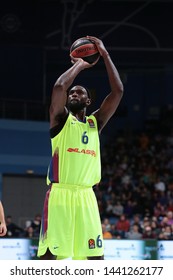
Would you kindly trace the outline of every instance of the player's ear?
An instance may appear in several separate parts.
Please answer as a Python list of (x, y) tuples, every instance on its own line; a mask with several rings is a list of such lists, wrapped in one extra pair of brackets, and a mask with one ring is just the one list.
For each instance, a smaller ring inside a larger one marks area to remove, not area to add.
[(90, 98), (88, 98), (86, 102), (86, 104), (88, 107), (91, 103), (92, 102)]

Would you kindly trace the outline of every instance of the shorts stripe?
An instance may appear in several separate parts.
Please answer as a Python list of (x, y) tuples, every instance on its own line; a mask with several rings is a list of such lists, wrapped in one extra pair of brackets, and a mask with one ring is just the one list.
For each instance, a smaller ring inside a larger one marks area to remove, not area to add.
[(45, 236), (47, 231), (48, 225), (48, 204), (50, 192), (51, 189), (49, 189), (46, 194), (46, 195), (43, 208), (42, 223), (42, 229), (41, 234), (43, 240)]

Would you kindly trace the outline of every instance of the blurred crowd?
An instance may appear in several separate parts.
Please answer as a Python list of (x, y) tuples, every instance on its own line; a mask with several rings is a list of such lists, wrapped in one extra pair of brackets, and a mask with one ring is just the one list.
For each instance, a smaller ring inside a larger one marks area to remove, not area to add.
[(38, 238), (39, 236), (41, 224), (41, 218), (42, 218), (40, 214), (36, 214), (34, 218), (30, 220), (27, 220), (24, 227), (21, 227), (14, 223), (11, 215), (8, 215), (6, 218), (7, 233), (5, 237), (10, 238)]
[(127, 134), (120, 132), (113, 140), (111, 139), (102, 151), (102, 179), (99, 185), (95, 187), (95, 191), (98, 201), (102, 223), (104, 238), (115, 238), (138, 239), (147, 238), (166, 239), (173, 240), (173, 133), (170, 129), (169, 133), (162, 133), (157, 132), (153, 133), (142, 132), (131, 134)]

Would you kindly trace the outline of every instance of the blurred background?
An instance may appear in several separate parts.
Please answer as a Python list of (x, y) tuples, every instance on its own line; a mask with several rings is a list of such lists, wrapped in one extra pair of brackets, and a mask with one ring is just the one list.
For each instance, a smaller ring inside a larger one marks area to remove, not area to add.
[[(0, 73), (1, 77), (0, 90), (0, 117), (5, 118), (47, 121), (49, 100), (53, 84), (59, 75), (70, 66), (69, 49), (73, 41), (88, 34), (96, 36), (103, 40), (115, 63), (121, 75), (125, 88), (125, 93), (118, 112), (118, 126), (136, 128), (140, 128), (145, 125), (148, 119), (158, 117), (162, 109), (172, 102), (172, 74), (173, 54), (172, 19), (173, 2), (165, 0), (134, 1), (130, 0), (89, 0), (85, 1), (73, 0), (40, 0), (12, 1), (8, 0), (1, 4), (0, 17)], [(85, 81), (95, 96), (97, 106), (109, 90), (107, 79), (102, 61), (100, 60), (97, 66), (81, 73), (80, 80)]]
[[(136, 139), (141, 133), (145, 132), (154, 146), (153, 137), (163, 137), (166, 143), (172, 132), (173, 110), (173, 87), (172, 83), (173, 69), (173, 48), (172, 21), (173, 1), (163, 0), (136, 1), (130, 0), (85, 0), (39, 0), (11, 1), (7, 0), (1, 3), (0, 16), (0, 195), (7, 215), (12, 215), (13, 221), (21, 227), (25, 227), (26, 222), (33, 219), (37, 213), (41, 213), (46, 189), (47, 191), (45, 178), (51, 154), (49, 136), (49, 118), (48, 111), (52, 87), (59, 75), (71, 66), (69, 55), (70, 46), (76, 39), (88, 35), (92, 35), (102, 39), (114, 62), (120, 74), (125, 89), (123, 98), (117, 111), (103, 131), (101, 137), (101, 141), (103, 152), (103, 170), (102, 199), (105, 194), (104, 184), (106, 190), (110, 189), (110, 179), (114, 174), (113, 166), (117, 171), (117, 163), (120, 153), (119, 145), (115, 147), (116, 139), (129, 139), (125, 152), (129, 156), (128, 152), (138, 143)], [(96, 66), (81, 73), (75, 81), (86, 85), (91, 90), (94, 101), (89, 110), (95, 110), (106, 95), (110, 90), (104, 65), (101, 58)], [(162, 151), (156, 150), (144, 165), (149, 165), (156, 154), (160, 153), (160, 157), (152, 165), (158, 166), (164, 157)], [(171, 193), (171, 201), (173, 196), (161, 169), (156, 171), (165, 181), (166, 188), (164, 192), (166, 196)], [(130, 175), (136, 188), (140, 186), (136, 181), (136, 173), (133, 177), (128, 168), (123, 173)], [(150, 191), (154, 189), (155, 179), (149, 187)], [(172, 160), (172, 151), (167, 162)], [(172, 166), (169, 175), (172, 181)], [(139, 213), (143, 217), (147, 213)], [(105, 149), (109, 144), (109, 150)], [(152, 146), (147, 146), (149, 150)], [(154, 206), (154, 201), (150, 203)], [(111, 218), (116, 218), (114, 214)]]

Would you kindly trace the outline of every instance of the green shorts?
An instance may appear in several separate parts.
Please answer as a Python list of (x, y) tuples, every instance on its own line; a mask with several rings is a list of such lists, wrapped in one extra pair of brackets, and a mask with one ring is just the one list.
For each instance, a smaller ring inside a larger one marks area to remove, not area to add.
[(53, 184), (50, 191), (47, 192), (47, 197), (45, 200), (42, 223), (38, 249), (38, 257), (45, 254), (48, 248), (53, 255), (57, 256), (57, 259), (69, 258), (78, 259), (85, 259), (88, 257), (101, 256), (104, 254), (101, 222), (99, 212), (98, 206), (95, 194), (91, 187), (84, 187), (71, 185)]

